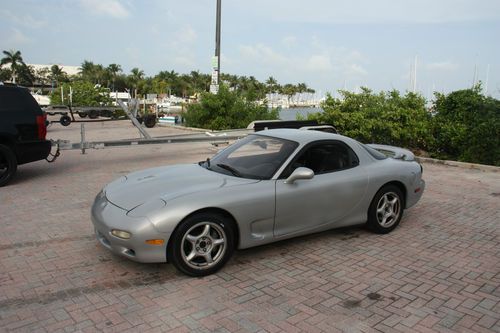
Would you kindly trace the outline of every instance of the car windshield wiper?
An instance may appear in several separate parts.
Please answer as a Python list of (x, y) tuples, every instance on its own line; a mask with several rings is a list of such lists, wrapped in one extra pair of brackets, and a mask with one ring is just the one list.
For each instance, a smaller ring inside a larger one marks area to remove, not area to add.
[(243, 177), (241, 173), (239, 171), (232, 167), (228, 165), (220, 163), (217, 163), (219, 164), (215, 164), (219, 167), (229, 171), (235, 176), (238, 177)]

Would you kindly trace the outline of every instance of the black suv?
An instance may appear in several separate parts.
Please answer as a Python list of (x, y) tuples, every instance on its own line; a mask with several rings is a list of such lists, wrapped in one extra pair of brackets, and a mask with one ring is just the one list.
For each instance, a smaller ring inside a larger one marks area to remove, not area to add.
[(46, 159), (50, 152), (51, 148), (51, 142), (46, 140), (47, 127), (46, 126), (46, 116), (36, 101), (29, 92), (28, 89), (13, 85), (3, 85), (0, 81), (0, 186), (3, 186), (11, 180), (15, 173), (18, 165), (40, 160)]

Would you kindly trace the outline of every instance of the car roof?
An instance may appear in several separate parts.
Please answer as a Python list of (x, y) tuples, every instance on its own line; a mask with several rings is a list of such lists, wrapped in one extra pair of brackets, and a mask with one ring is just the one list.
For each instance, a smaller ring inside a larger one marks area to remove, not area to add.
[(324, 140), (333, 140), (350, 141), (354, 141), (353, 139), (337, 134), (330, 133), (321, 131), (310, 130), (290, 129), (273, 129), (269, 130), (264, 130), (253, 134), (262, 135), (275, 137), (293, 141), (297, 142), (302, 145), (315, 141)]

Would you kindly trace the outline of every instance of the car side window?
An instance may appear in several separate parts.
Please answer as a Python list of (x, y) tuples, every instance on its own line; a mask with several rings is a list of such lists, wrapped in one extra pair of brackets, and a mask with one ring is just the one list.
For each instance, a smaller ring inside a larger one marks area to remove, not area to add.
[(315, 174), (322, 174), (353, 168), (359, 164), (359, 160), (353, 150), (345, 144), (341, 142), (325, 142), (310, 146), (300, 153), (298, 156), (290, 165), (284, 176), (286, 177), (299, 167), (306, 167), (314, 171)]

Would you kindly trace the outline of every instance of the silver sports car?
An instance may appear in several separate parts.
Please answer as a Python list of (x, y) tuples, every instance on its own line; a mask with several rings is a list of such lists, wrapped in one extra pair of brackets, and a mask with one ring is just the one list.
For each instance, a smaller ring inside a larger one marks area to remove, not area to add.
[(425, 188), (421, 165), (414, 161), (414, 155), (405, 149), (379, 145), (365, 145), (345, 136), (315, 131), (288, 129), (265, 130), (249, 135), (223, 150), (210, 159), (196, 164), (165, 166), (132, 173), (108, 183), (96, 197), (91, 214), (98, 241), (114, 253), (139, 262), (171, 262), (181, 271), (192, 276), (208, 275), (221, 268), (231, 256), (235, 248), (242, 249), (338, 227), (367, 223), (368, 227), (378, 233), (388, 233), (399, 224), (404, 210), (418, 202)]

